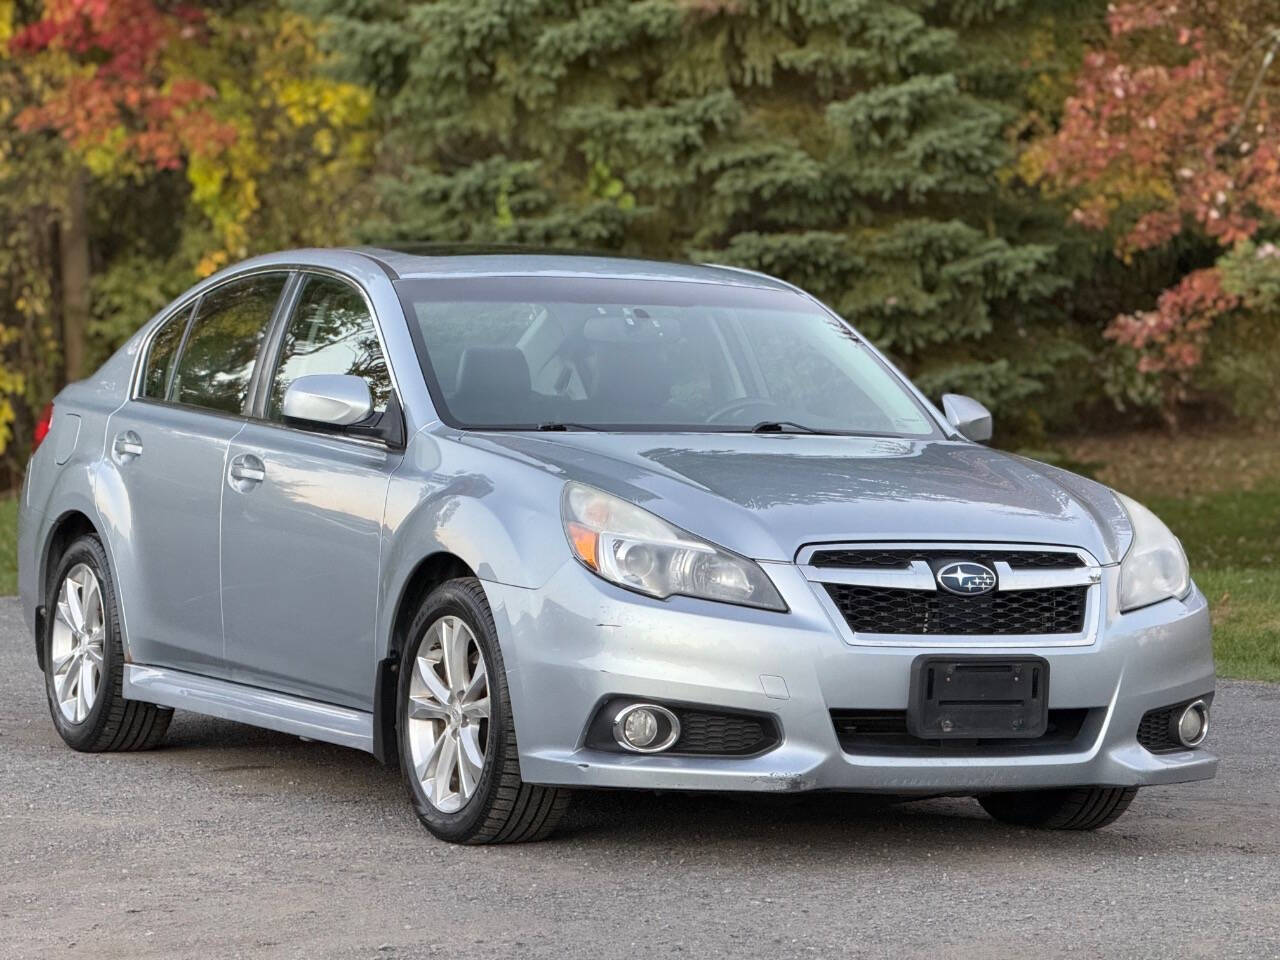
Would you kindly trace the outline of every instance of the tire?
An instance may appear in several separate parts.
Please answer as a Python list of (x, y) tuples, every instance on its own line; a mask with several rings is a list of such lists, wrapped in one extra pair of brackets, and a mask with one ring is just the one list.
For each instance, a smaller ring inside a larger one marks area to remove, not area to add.
[[(46, 694), (54, 725), (65, 744), (80, 752), (134, 751), (154, 748), (164, 738), (173, 710), (123, 697), (122, 688), (124, 657), (119, 621), (118, 597), (105, 551), (97, 536), (85, 535), (73, 542), (61, 557), (50, 580), (43, 637)], [(65, 586), (84, 603), (79, 632), (72, 622), (76, 615), (62, 602)], [(81, 651), (68, 657), (68, 650)]]
[(1102, 787), (1098, 786), (1038, 791), (1009, 792), (980, 795), (977, 799), (985, 811), (996, 820), (1014, 825), (1044, 829), (1067, 830), (1095, 830), (1113, 823), (1126, 811), (1136, 795), (1138, 787)]
[[(492, 614), (478, 579), (455, 579), (438, 587), (424, 600), (411, 625), (399, 667), (396, 723), (400, 764), (415, 812), (425, 828), (442, 841), (465, 844), (515, 843), (543, 840), (555, 829), (567, 809), (570, 793), (563, 789), (525, 784), (520, 777), (516, 736), (505, 669)], [(486, 687), (483, 698), (477, 678), (482, 674)], [(483, 752), (482, 763), (474, 762), (477, 748)]]

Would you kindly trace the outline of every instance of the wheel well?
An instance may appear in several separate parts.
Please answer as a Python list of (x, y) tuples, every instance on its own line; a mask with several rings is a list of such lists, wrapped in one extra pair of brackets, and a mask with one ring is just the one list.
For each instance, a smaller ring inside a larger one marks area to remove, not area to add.
[(407, 632), (420, 604), (435, 588), (452, 579), (476, 576), (470, 567), (460, 558), (453, 554), (441, 552), (433, 554), (420, 561), (406, 582), (397, 605), (387, 656), (399, 656), (407, 639)]
[(419, 562), (406, 582), (397, 604), (386, 654), (378, 667), (374, 697), (374, 754), (383, 764), (394, 765), (398, 762), (395, 736), (397, 677), (400, 655), (408, 638), (408, 630), (423, 600), (436, 588), (449, 580), (475, 576), (474, 571), (459, 557), (450, 553), (443, 552), (430, 555)]
[(37, 660), (41, 669), (44, 669), (42, 639), (46, 614), (44, 599), (49, 589), (49, 582), (56, 567), (67, 547), (85, 534), (99, 535), (92, 521), (82, 512), (73, 510), (62, 515), (55, 523), (46, 545), (40, 579), (35, 623)]

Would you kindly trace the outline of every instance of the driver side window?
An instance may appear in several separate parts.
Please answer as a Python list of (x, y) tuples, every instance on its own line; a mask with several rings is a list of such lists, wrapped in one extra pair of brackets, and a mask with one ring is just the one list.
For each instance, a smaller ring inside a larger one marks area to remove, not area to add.
[(289, 386), (298, 377), (316, 374), (339, 374), (360, 376), (368, 384), (375, 414), (386, 410), (392, 391), (390, 375), (378, 338), (373, 318), (360, 291), (347, 282), (327, 276), (308, 275), (285, 333), (267, 405), (267, 419), (281, 421), (284, 396)]

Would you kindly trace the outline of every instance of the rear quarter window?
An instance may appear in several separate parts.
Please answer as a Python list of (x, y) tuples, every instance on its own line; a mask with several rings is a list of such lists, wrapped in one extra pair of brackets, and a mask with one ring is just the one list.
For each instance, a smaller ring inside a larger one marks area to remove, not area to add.
[(166, 320), (151, 341), (144, 370), (142, 389), (142, 396), (154, 399), (165, 399), (169, 380), (185, 328), (193, 307), (188, 306)]

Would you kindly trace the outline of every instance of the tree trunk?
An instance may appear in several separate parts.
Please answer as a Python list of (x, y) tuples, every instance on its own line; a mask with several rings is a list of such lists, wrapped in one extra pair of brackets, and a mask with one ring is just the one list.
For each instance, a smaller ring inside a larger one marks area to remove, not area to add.
[(89, 227), (86, 209), (86, 178), (83, 170), (78, 169), (72, 174), (68, 188), (68, 204), (59, 232), (59, 245), (61, 277), (64, 374), (67, 382), (79, 379), (84, 375), (85, 339), (90, 310), (89, 285), (90, 278)]

